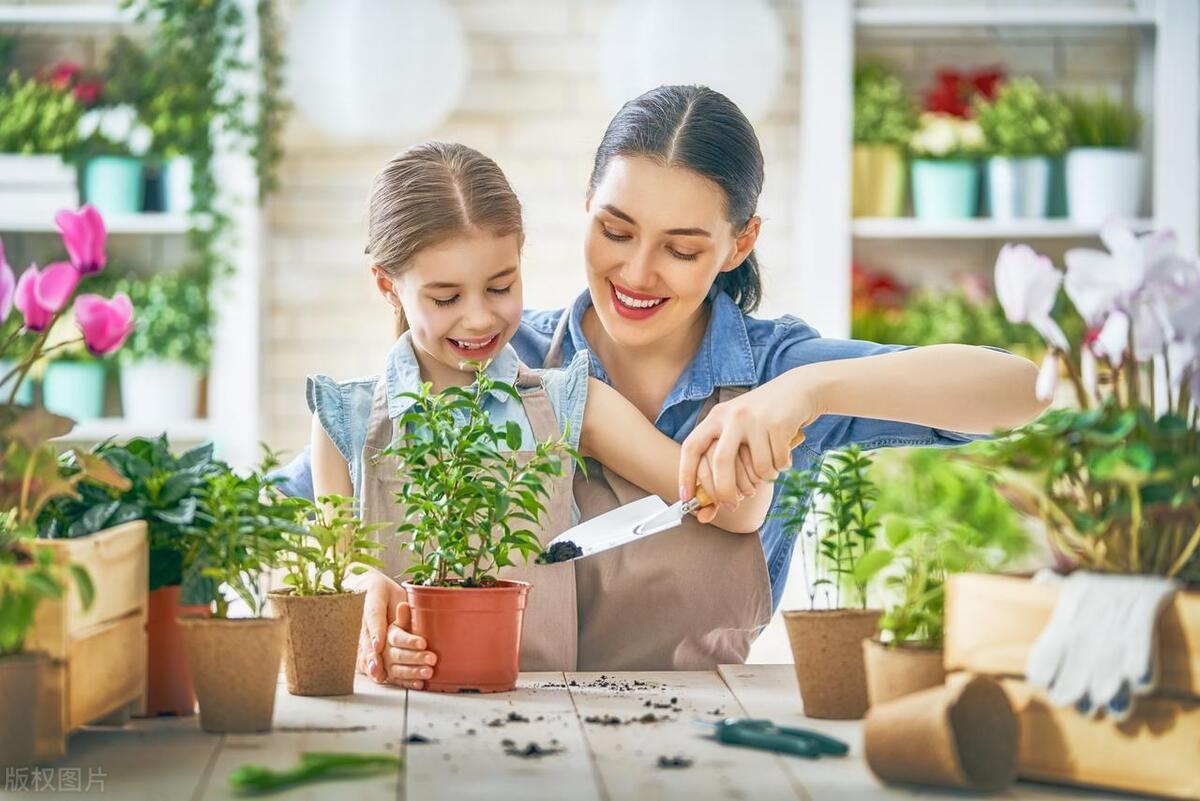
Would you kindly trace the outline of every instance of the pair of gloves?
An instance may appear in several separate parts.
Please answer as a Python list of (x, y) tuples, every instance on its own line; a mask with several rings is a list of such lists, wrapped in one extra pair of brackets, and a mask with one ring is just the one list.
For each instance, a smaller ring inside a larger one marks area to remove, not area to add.
[(1073, 705), (1083, 714), (1094, 715), (1104, 710), (1117, 722), (1129, 718), (1135, 696), (1150, 694), (1158, 680), (1156, 625), (1160, 611), (1168, 604), (1181, 583), (1157, 576), (1096, 574), (1078, 570), (1065, 578), (1043, 570), (1034, 580), (1059, 583), (1063, 589), (1050, 621), (1033, 646), (1026, 665), (1026, 679), (1046, 690), (1051, 702), (1057, 706)]

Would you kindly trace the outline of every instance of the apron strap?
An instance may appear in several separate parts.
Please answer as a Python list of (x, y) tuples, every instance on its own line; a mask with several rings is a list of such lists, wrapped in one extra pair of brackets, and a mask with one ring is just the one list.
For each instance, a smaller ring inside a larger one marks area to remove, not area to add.
[(393, 424), (389, 415), (387, 391), (387, 380), (385, 375), (381, 374), (377, 380), (374, 392), (368, 421), (365, 444), (377, 450), (383, 450), (391, 445), (393, 436)]
[(553, 334), (547, 355), (543, 363), (543, 368), (557, 368), (562, 366), (562, 343), (568, 328), (571, 307), (565, 307)]
[(540, 375), (521, 363), (518, 369), (516, 384), (524, 409), (529, 421), (535, 441), (542, 442), (551, 439), (557, 439), (562, 432)]

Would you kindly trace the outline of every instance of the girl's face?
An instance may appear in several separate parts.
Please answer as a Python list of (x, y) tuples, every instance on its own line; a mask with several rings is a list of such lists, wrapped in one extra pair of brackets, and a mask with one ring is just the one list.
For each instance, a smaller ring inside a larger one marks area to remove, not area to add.
[(759, 219), (755, 216), (743, 230), (736, 230), (726, 217), (726, 197), (718, 185), (688, 168), (662, 166), (645, 157), (619, 157), (612, 159), (586, 206), (590, 218), (585, 247), (588, 283), (597, 314), (607, 334), (620, 345), (641, 347), (688, 328), (697, 318), (709, 290), (719, 273), (738, 267), (752, 249), (758, 233)]
[[(497, 355), (518, 329), (522, 310), (522, 289), (520, 275), (521, 236), (516, 234), (500, 237), (485, 231), (472, 232), (419, 251), (399, 278), (391, 279), (377, 266), (373, 268), (378, 288), (393, 305), (399, 305), (405, 315), (419, 360), (427, 372), (442, 367), (461, 372), (463, 361), (484, 361)], [(440, 383), (437, 376), (427, 375), (427, 379)]]

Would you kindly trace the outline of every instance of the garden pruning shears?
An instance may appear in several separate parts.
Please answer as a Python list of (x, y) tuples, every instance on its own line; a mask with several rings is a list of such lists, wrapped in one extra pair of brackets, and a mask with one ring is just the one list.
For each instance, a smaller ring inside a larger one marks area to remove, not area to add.
[(845, 756), (849, 750), (848, 743), (812, 730), (780, 726), (767, 719), (727, 718), (719, 721), (696, 721), (701, 725), (713, 728), (713, 736), (718, 742), (791, 754), (813, 759), (823, 756)]

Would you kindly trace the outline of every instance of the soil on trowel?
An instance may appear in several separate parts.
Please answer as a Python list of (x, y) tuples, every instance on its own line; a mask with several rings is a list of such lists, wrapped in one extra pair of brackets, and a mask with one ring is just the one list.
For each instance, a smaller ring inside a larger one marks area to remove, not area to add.
[(565, 540), (553, 544), (550, 548), (539, 554), (535, 561), (539, 564), (549, 564), (568, 561), (581, 556), (583, 552), (581, 547), (569, 540)]

